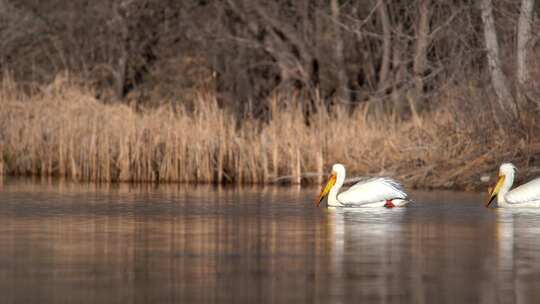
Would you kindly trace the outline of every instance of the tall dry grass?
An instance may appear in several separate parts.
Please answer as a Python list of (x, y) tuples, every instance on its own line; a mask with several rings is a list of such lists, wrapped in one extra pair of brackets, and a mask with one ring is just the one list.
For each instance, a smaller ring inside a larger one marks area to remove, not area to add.
[[(314, 114), (307, 118), (295, 100), (277, 97), (270, 100), (271, 118), (264, 122), (253, 119), (236, 120), (232, 114), (218, 106), (214, 96), (201, 92), (189, 107), (170, 105), (151, 110), (137, 110), (126, 105), (105, 105), (95, 99), (91, 91), (69, 83), (65, 78), (59, 78), (56, 82), (30, 97), (19, 93), (9, 81), (4, 80), (0, 94), (0, 173), (13, 175), (58, 176), (78, 180), (106, 182), (120, 181), (151, 182), (267, 183), (285, 180), (295, 183), (303, 181), (320, 181), (333, 162), (343, 162), (351, 175), (389, 175), (399, 179), (408, 186), (424, 188), (476, 188), (482, 185), (480, 176), (494, 173), (500, 161), (509, 160), (527, 169), (520, 174), (525, 178), (540, 167), (540, 138), (531, 134), (540, 134), (536, 112), (524, 115), (518, 126), (502, 127), (493, 117), (494, 110), (482, 104), (481, 97), (471, 89), (461, 92), (457, 89), (439, 98), (436, 110), (404, 120), (395, 115), (373, 110), (372, 103), (352, 108), (348, 105), (337, 105), (328, 109), (319, 103)], [(464, 96), (475, 100), (462, 100)]]

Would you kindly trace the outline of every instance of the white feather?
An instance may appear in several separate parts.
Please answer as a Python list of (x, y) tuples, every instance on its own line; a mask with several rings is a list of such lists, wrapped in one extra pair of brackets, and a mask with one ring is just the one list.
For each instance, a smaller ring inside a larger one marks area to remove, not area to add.
[(537, 178), (529, 182), (509, 191), (505, 196), (505, 200), (510, 204), (517, 204), (531, 202), (540, 200), (540, 178)]
[(388, 200), (398, 199), (405, 200), (407, 199), (407, 195), (400, 183), (392, 179), (383, 177), (379, 177), (359, 182), (338, 195), (338, 199), (341, 203), (358, 205), (378, 203)]

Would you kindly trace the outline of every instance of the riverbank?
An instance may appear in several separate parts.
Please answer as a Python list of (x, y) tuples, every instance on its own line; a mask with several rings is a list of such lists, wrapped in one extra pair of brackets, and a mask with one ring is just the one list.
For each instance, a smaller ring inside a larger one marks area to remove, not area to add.
[(394, 115), (373, 111), (373, 104), (364, 104), (351, 109), (349, 105), (337, 104), (329, 109), (319, 104), (314, 114), (307, 118), (295, 100), (277, 97), (270, 100), (271, 117), (267, 122), (249, 118), (239, 121), (231, 113), (219, 107), (213, 94), (200, 93), (188, 107), (167, 105), (151, 110), (141, 110), (122, 104), (106, 105), (95, 99), (92, 92), (73, 85), (59, 84), (30, 97), (4, 89), (0, 94), (0, 167), (4, 175), (25, 176), (55, 176), (81, 181), (104, 182), (179, 182), (224, 183), (318, 183), (327, 175), (331, 164), (337, 162), (345, 163), (350, 177), (384, 175), (393, 176), (409, 187), (425, 189), (483, 189), (495, 179), (499, 163), (512, 160), (518, 167), (520, 179), (529, 179), (540, 171), (540, 141), (537, 115), (523, 116), (518, 126), (503, 126), (498, 123), (494, 110), (478, 101), (470, 103), (466, 98), (482, 98), (471, 92), (455, 92), (438, 98), (436, 110), (401, 119)]

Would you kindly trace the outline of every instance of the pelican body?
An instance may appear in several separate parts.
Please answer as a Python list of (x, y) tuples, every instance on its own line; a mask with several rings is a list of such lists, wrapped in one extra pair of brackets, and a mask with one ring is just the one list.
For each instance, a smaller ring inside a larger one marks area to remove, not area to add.
[(499, 173), (499, 178), (495, 186), (491, 192), (490, 190), (490, 196), (486, 206), (487, 208), (497, 197), (497, 203), (498, 207), (510, 208), (515, 207), (540, 207), (540, 178), (537, 178), (529, 182), (511, 190), (515, 178), (516, 168), (512, 163), (504, 163), (500, 166)]
[(408, 197), (403, 188), (398, 182), (392, 179), (384, 177), (373, 178), (363, 181), (357, 183), (345, 191), (340, 193), (339, 192), (345, 181), (346, 174), (345, 167), (341, 164), (333, 164), (332, 171), (326, 186), (322, 190), (316, 203), (318, 207), (325, 197), (328, 197), (328, 206), (333, 207), (398, 207), (403, 206), (409, 203)]

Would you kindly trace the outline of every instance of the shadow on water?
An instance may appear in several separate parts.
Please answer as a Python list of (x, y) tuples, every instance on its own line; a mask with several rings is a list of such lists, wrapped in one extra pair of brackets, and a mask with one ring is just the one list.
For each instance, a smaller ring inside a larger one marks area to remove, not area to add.
[(166, 186), (137, 185), (101, 186), (53, 182), (18, 182), (5, 182), (0, 190), (0, 288), (4, 303), (197, 303), (201, 302), (224, 303), (360, 303), (530, 303), (540, 300), (540, 291), (536, 288), (540, 282), (540, 210), (488, 210), (482, 207), (482, 196), (477, 194), (445, 192), (413, 193), (417, 203), (407, 208), (381, 209), (329, 209), (312, 207), (317, 190), (288, 187), (269, 187), (219, 188), (207, 186), (172, 185)]

